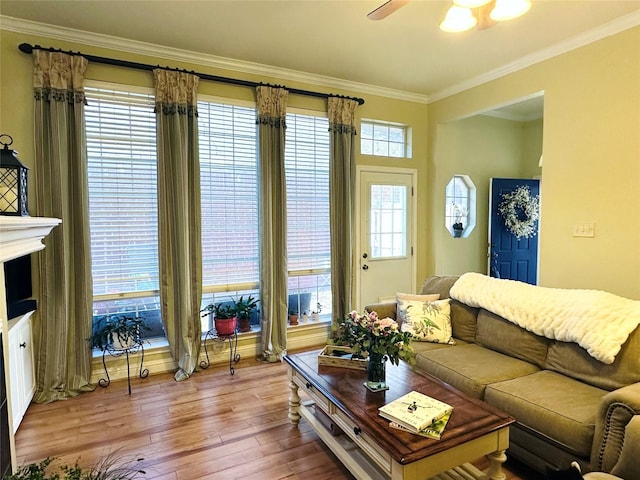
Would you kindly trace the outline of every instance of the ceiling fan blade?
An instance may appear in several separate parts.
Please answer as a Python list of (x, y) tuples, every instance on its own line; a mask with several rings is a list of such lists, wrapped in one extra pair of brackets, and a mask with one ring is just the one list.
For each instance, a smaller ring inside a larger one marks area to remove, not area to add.
[(379, 20), (383, 19), (403, 6), (411, 0), (387, 0), (387, 1), (366, 15), (371, 20)]

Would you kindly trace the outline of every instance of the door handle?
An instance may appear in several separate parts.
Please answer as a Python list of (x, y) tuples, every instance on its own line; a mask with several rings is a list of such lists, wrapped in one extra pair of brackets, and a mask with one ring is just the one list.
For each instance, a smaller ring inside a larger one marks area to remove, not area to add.
[(366, 271), (369, 268), (367, 264), (364, 264), (362, 267), (362, 269)]
[(362, 256), (363, 260), (364, 259), (368, 258), (368, 254), (367, 253), (363, 253)]

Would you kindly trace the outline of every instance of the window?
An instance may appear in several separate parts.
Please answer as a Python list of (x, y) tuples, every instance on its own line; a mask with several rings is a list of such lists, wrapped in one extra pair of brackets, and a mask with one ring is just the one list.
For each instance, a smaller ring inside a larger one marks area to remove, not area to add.
[[(255, 107), (228, 104), (212, 101), (199, 101), (198, 106), (198, 120), (201, 181), (203, 272), (203, 304), (220, 303), (248, 295), (258, 296), (259, 274), (259, 228), (258, 177), (256, 153), (257, 136), (255, 122), (256, 116)], [(204, 317), (202, 327), (205, 332), (211, 328), (209, 317)], [(252, 320), (252, 324), (260, 324), (257, 315)]]
[(407, 194), (407, 187), (403, 185), (383, 185), (371, 184), (370, 189), (370, 246), (371, 258), (378, 258), (401, 257), (406, 256), (407, 235), (406, 228)]
[(383, 156), (397, 158), (411, 158), (410, 139), (410, 130), (407, 126), (385, 122), (369, 120), (362, 120), (360, 132), (361, 140), (361, 154), (368, 155)]
[(476, 188), (468, 175), (455, 175), (447, 185), (445, 195), (445, 225), (454, 238), (465, 237), (472, 231), (475, 226), (475, 212)]
[(153, 94), (143, 90), (124, 91), (117, 87), (88, 85), (85, 89), (88, 103), (85, 114), (87, 136), (89, 203), (94, 309), (94, 321), (100, 316), (110, 314), (129, 314), (145, 318), (152, 329), (146, 336), (164, 336), (160, 317), (158, 291), (158, 253), (156, 123), (153, 111)]
[(304, 313), (309, 316), (314, 312), (331, 313), (330, 262), (329, 198), (329, 143), (328, 118), (299, 113), (288, 113), (287, 118), (285, 161), (287, 192), (287, 222), (288, 236), (287, 240), (289, 279), (289, 312), (298, 312), (302, 320)]
[[(255, 109), (251, 107), (213, 102), (199, 102), (199, 132), (202, 198), (203, 266), (203, 305), (226, 302), (243, 295), (259, 296), (259, 239), (258, 170), (256, 155)], [(328, 121), (325, 117), (292, 113), (287, 115), (285, 158), (287, 194), (289, 293), (289, 309), (310, 314), (314, 312), (330, 313), (331, 295), (330, 286), (329, 191), (329, 144)], [(202, 324), (203, 331), (210, 329), (210, 319), (204, 316)], [(258, 315), (250, 321), (254, 325), (259, 325)]]
[[(86, 127), (89, 156), (89, 202), (94, 291), (94, 319), (103, 315), (128, 313), (144, 318), (153, 330), (145, 336), (163, 336), (159, 297), (156, 125), (153, 93), (142, 89), (101, 84), (87, 87)], [(198, 102), (198, 126), (201, 178), (203, 289), (202, 304), (222, 303), (248, 295), (259, 297), (259, 252), (260, 248), (256, 113), (254, 105), (230, 104), (204, 98)], [(287, 181), (288, 215), (289, 308), (304, 313), (331, 313), (329, 213), (329, 138), (327, 117), (292, 112), (287, 117), (285, 164)], [(211, 329), (209, 315), (202, 318), (203, 333)], [(259, 316), (255, 315), (251, 323), (259, 326)]]

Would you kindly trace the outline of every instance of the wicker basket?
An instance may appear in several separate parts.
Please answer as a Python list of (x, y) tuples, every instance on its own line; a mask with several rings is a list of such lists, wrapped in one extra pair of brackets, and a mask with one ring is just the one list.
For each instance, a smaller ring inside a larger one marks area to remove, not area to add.
[[(318, 359), (318, 365), (337, 367), (361, 370), (367, 370), (367, 358), (358, 358), (352, 359), (351, 357), (352, 349), (346, 346), (328, 345), (320, 352)], [(338, 356), (331, 353), (335, 351), (344, 352), (345, 356)], [(366, 357), (366, 351), (364, 355)]]

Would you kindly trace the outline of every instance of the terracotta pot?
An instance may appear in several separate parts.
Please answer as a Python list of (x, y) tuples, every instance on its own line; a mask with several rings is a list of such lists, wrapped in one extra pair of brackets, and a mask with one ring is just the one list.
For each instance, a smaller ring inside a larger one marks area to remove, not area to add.
[(238, 327), (239, 331), (243, 333), (251, 331), (250, 319), (246, 318), (239, 318), (238, 321)]
[(233, 335), (236, 329), (237, 318), (235, 317), (228, 319), (214, 318), (215, 327), (216, 331), (219, 336), (224, 336)]
[(290, 314), (289, 317), (289, 324), (292, 325), (298, 325), (298, 315), (296, 314)]

